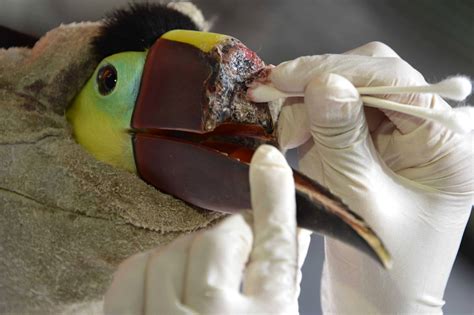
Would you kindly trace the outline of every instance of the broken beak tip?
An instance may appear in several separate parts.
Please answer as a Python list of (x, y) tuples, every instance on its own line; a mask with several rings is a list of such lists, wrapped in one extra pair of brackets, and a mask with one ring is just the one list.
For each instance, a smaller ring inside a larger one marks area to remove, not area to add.
[(391, 256), (385, 249), (381, 254), (380, 252), (378, 259), (381, 264), (385, 269), (390, 270), (393, 268), (393, 261)]

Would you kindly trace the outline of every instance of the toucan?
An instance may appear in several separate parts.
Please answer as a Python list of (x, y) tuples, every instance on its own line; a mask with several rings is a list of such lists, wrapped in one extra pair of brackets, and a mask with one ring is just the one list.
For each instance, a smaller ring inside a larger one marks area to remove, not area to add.
[[(127, 9), (119, 10), (105, 20), (105, 26), (93, 42), (97, 58), (101, 60), (93, 74), (76, 97), (67, 113), (76, 141), (98, 159), (128, 171), (137, 173), (143, 180), (160, 190), (204, 209), (232, 213), (251, 208), (248, 170), (253, 151), (262, 143), (277, 144), (275, 129), (276, 120), (267, 103), (253, 103), (246, 98), (247, 83), (265, 75), (265, 65), (257, 55), (235, 38), (221, 34), (201, 32), (190, 17), (166, 6), (153, 4), (134, 4)], [(382, 242), (361, 217), (350, 210), (342, 201), (316, 182), (294, 170), (297, 207), (297, 221), (299, 226), (336, 238), (353, 246), (373, 257), (384, 266), (390, 266), (390, 256)]]

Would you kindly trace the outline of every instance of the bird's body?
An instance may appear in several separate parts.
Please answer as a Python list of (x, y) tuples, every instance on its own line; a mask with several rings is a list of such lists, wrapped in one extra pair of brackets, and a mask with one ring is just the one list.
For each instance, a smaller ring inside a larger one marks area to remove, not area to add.
[[(73, 127), (76, 140), (97, 159), (117, 167), (136, 173), (144, 180), (156, 188), (192, 204), (208, 210), (231, 213), (251, 209), (248, 169), (254, 150), (260, 143), (275, 143), (274, 124), (268, 103), (253, 103), (245, 97), (246, 85), (256, 78), (261, 79), (265, 64), (256, 54), (236, 39), (225, 35), (181, 29), (171, 29), (162, 34), (149, 35), (149, 29), (142, 29), (143, 34), (137, 34), (138, 38), (148, 38), (148, 43), (135, 51), (118, 52), (104, 58), (75, 100), (67, 115)], [(383, 245), (371, 229), (340, 200), (319, 184), (294, 171), (298, 209), (298, 223), (303, 227), (338, 238), (370, 254), (388, 267), (390, 259)], [(132, 18), (153, 19), (159, 18), (144, 7), (134, 6), (129, 13), (122, 12), (120, 18), (114, 20), (114, 27), (127, 23), (144, 22)], [(121, 35), (107, 30), (95, 40), (99, 45)]]

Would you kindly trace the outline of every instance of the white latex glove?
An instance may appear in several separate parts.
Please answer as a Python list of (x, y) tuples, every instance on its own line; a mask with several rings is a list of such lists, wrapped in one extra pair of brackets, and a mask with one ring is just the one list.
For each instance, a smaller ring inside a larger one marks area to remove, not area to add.
[(301, 276), (300, 268), (306, 255), (310, 240), (309, 233), (305, 231), (297, 231), (295, 211), (295, 189), (291, 170), (282, 154), (274, 147), (266, 145), (260, 147), (254, 154), (250, 168), (251, 197), (253, 208), (252, 215), (233, 215), (209, 230), (185, 236), (162, 248), (135, 255), (121, 264), (105, 297), (105, 314), (288, 314), (298, 314), (298, 305), (297, 301)]
[[(426, 84), (422, 75), (405, 62), (391, 49), (383, 44), (374, 42), (341, 55), (328, 55), (304, 57), (281, 64), (271, 71), (268, 82), (283, 92), (305, 92), (304, 98), (287, 99), (290, 106), (284, 107), (279, 120), (280, 143), (284, 148), (299, 147), (301, 170), (330, 189), (366, 220), (382, 239), (393, 257), (393, 270), (384, 270), (373, 260), (338, 241), (326, 238), (326, 255), (322, 284), (322, 307), (325, 314), (402, 314), (441, 313), (445, 288), (472, 205), (474, 188), (474, 153), (472, 133), (468, 135), (454, 134), (439, 125), (399, 113), (363, 108), (355, 87), (370, 86), (405, 86)], [(444, 100), (434, 94), (403, 94), (382, 96), (390, 100), (415, 106), (442, 108), (449, 106)]]

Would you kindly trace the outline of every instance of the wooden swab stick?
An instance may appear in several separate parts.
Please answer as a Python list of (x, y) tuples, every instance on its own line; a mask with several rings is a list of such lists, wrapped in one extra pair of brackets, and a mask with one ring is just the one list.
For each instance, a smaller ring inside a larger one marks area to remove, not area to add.
[(459, 76), (448, 78), (435, 84), (420, 86), (403, 87), (395, 86), (367, 87), (356, 88), (360, 95), (390, 94), (415, 93), (434, 93), (439, 95), (444, 98), (461, 101), (471, 94), (472, 87), (471, 82), (467, 77)]
[[(470, 107), (465, 107), (446, 109), (441, 110), (402, 104), (395, 102), (365, 95), (388, 94), (415, 93), (435, 93), (445, 98), (461, 101), (470, 95), (472, 88), (471, 81), (466, 77), (459, 76), (446, 79), (436, 84), (421, 86), (412, 86), (402, 87), (392, 86), (370, 87), (360, 87), (356, 90), (362, 95), (361, 99), (366, 106), (395, 111), (437, 122), (458, 133), (467, 133), (474, 130), (474, 108)], [(251, 89), (249, 96), (252, 101), (259, 102), (267, 102), (289, 97), (304, 97), (304, 92), (291, 92), (289, 93), (281, 91), (272, 86), (266, 85), (260, 85)]]
[(379, 98), (367, 96), (360, 97), (366, 106), (395, 111), (407, 114), (428, 120), (434, 121), (441, 124), (452, 131), (463, 134), (471, 132), (474, 128), (474, 108), (466, 107), (447, 109), (449, 110), (443, 109), (441, 110), (415, 106), (402, 104)]

